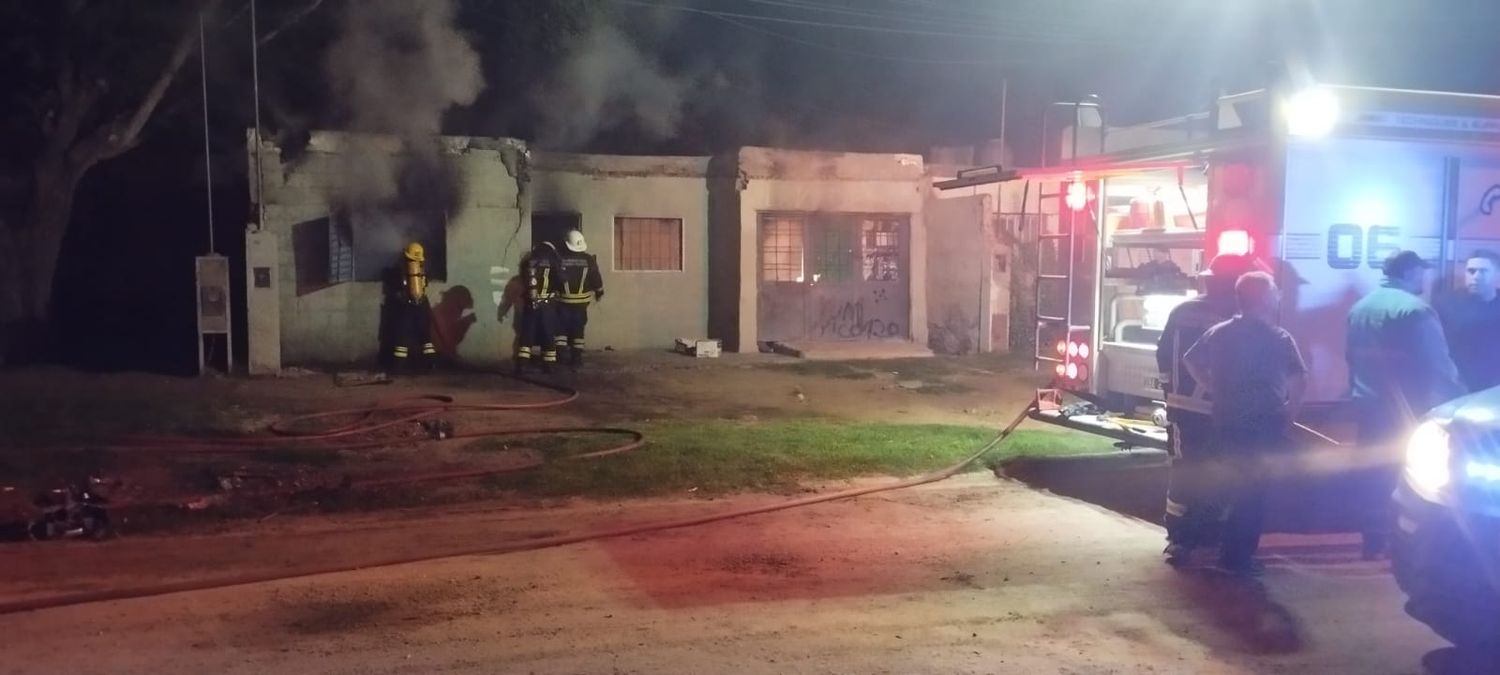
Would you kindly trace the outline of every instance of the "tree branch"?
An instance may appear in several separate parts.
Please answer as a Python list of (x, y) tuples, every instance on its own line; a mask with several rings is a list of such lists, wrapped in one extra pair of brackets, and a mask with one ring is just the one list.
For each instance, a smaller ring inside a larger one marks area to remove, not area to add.
[(315, 11), (326, 1), (324, 0), (309, 0), (308, 4), (298, 11), (292, 14), (278, 26), (259, 38), (258, 43), (262, 47), (277, 37), (284, 31)]
[[(123, 115), (101, 125), (86, 139), (73, 148), (70, 157), (79, 167), (86, 167), (117, 156), (132, 148), (138, 142), (141, 131), (149, 120), (198, 41), (197, 15), (193, 15), (182, 31), (171, 55), (156, 79), (144, 94), (140, 102), (128, 116)], [(211, 12), (221, 0), (205, 0), (200, 7), (201, 12)]]

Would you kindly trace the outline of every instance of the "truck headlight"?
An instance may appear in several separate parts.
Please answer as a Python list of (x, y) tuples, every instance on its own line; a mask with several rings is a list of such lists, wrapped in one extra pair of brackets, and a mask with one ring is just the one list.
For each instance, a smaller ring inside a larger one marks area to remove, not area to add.
[(1434, 498), (1451, 480), (1451, 451), (1449, 435), (1441, 425), (1431, 420), (1422, 423), (1414, 430), (1408, 442), (1405, 457), (1405, 474), (1410, 485), (1423, 497)]

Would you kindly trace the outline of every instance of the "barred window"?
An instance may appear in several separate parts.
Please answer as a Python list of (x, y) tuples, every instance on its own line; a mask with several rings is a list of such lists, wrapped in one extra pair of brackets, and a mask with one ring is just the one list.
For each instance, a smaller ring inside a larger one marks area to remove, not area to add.
[(884, 219), (865, 219), (862, 224), (863, 244), (863, 271), (865, 281), (899, 281), (901, 277), (901, 244), (902, 222), (898, 220)]
[(355, 259), (353, 241), (352, 224), (346, 213), (338, 213), (329, 218), (328, 235), (328, 282), (333, 283), (355, 282)]
[(805, 219), (797, 216), (762, 215), (760, 223), (760, 263), (762, 280), (776, 282), (803, 282), (804, 276)]
[(293, 226), (292, 237), (297, 293), (304, 294), (332, 285), (353, 282), (386, 282), (401, 265), (401, 253), (407, 242), (419, 242), (425, 247), (425, 271), (430, 281), (446, 280), (446, 217), (440, 212), (383, 212), (340, 210), (327, 216), (297, 223)]
[(683, 267), (683, 243), (682, 220), (677, 218), (615, 217), (614, 269), (618, 271), (681, 271)]
[(853, 229), (847, 221), (835, 218), (822, 223), (817, 230), (813, 272), (813, 282), (840, 282), (856, 280), (855, 261), (858, 256), (857, 250), (858, 242)]

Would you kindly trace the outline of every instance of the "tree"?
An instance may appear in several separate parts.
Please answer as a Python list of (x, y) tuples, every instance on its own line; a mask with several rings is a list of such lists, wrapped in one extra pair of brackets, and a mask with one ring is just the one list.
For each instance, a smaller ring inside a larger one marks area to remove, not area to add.
[[(146, 4), (113, 0), (64, 0), (43, 3), (9, 0), (0, 5), (0, 58), (13, 77), (0, 127), (7, 142), (0, 150), (0, 172), (8, 182), (0, 186), (0, 344), (0, 363), (15, 355), (32, 353), (44, 332), (51, 308), (53, 281), (79, 183), (92, 168), (135, 148), (199, 41), (199, 15), (212, 16), (223, 0), (157, 0)], [(261, 40), (273, 39), (286, 25), (320, 6), (324, 0), (298, 0), (291, 12), (282, 8), (283, 22), (272, 26)]]

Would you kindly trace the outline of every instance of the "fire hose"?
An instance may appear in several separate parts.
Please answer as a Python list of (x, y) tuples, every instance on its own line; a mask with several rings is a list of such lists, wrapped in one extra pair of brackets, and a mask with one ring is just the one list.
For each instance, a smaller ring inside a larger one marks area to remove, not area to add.
[[(339, 564), (288, 572), (279, 570), (214, 579), (203, 579), (73, 593), (0, 603), (0, 615), (68, 606), (206, 590), (461, 557), (508, 554), (701, 525), (935, 483), (959, 474), (1000, 445), (1025, 421), (1036, 406), (1032, 402), (990, 440), (959, 461), (936, 471), (880, 485), (861, 487), (724, 512), (588, 532), (481, 545), (451, 551), (398, 556), (353, 565)], [(556, 406), (577, 399), (577, 391), (537, 382), (533, 383), (566, 393), (563, 399), (533, 403), (503, 404), (458, 404), (448, 397), (427, 397), (430, 403), (329, 412), (303, 416), (272, 426), (279, 438), (194, 440), (184, 439), (136, 439), (139, 443), (166, 441), (166, 445), (197, 451), (249, 452), (290, 439), (296, 440), (340, 438), (431, 417), (445, 411), (534, 409)], [(572, 456), (577, 459), (600, 457), (635, 450), (646, 443), (640, 433), (629, 429), (570, 427), (496, 432), (474, 432), (471, 436), (579, 432), (631, 434), (633, 441), (603, 450)], [(290, 430), (292, 423), (351, 415), (360, 415), (363, 421), (323, 430), (303, 433)], [(498, 473), (492, 470), (418, 476), (355, 485), (382, 485)], [(399, 418), (375, 423), (364, 422), (379, 411), (401, 411)], [(385, 441), (349, 443), (331, 447), (348, 449), (390, 444)]]

